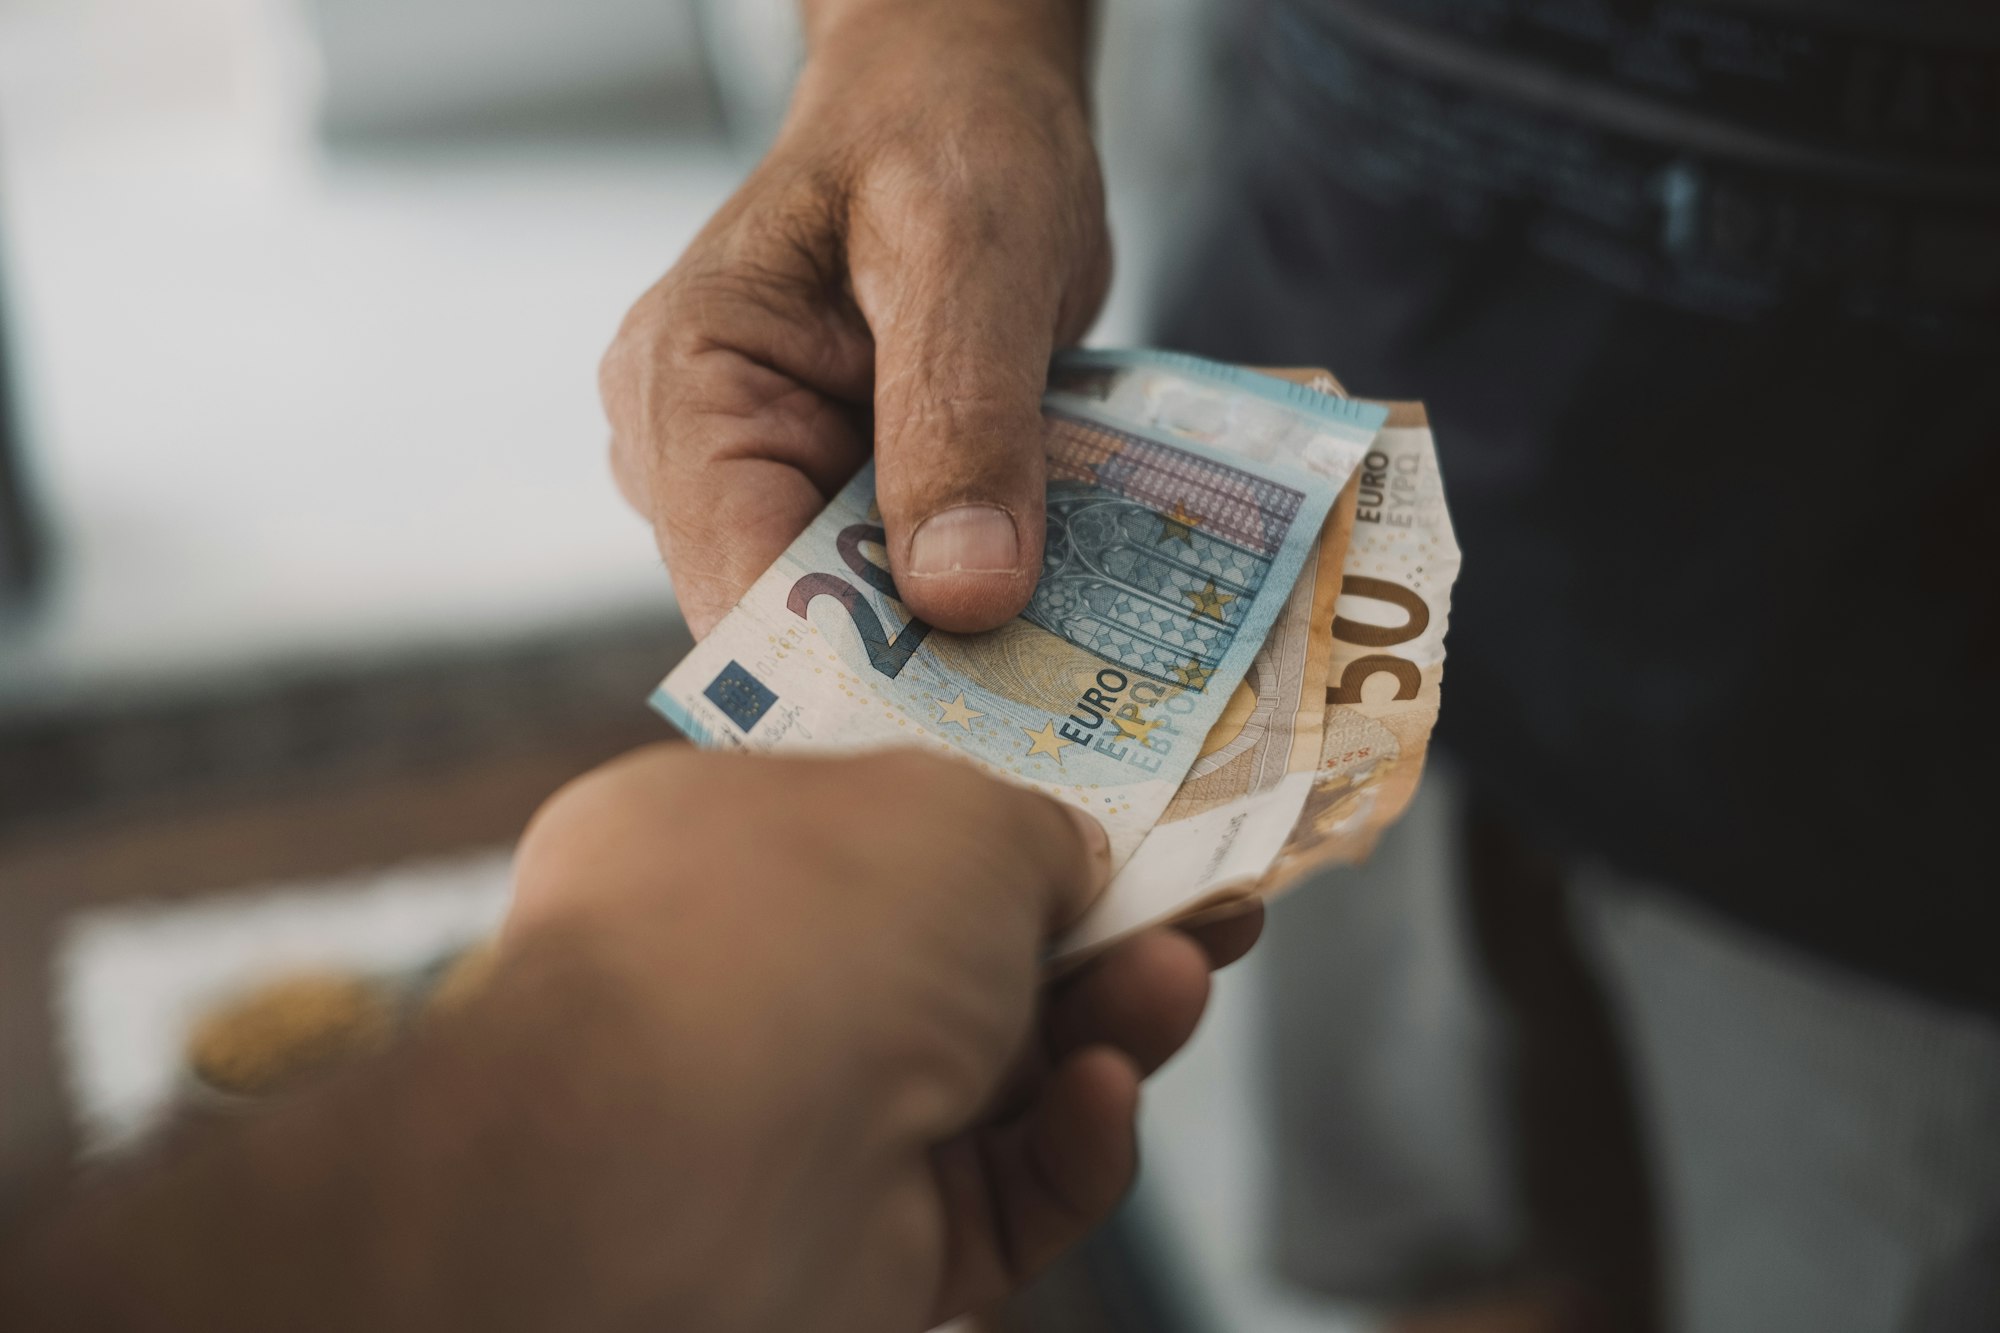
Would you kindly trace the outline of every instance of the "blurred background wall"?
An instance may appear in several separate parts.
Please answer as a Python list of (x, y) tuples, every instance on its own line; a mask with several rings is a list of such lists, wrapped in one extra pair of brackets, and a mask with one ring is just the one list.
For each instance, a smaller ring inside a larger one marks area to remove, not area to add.
[[(19, 431), (17, 467), (46, 519), (49, 579), (39, 612), (0, 643), (0, 693), (60, 693), (284, 656), (354, 653), (400, 639), (490, 630), (656, 601), (660, 582), (593, 457), (603, 438), (591, 373), (624, 306), (665, 268), (772, 132), (799, 52), (787, 0), (0, 0), (0, 238)], [(1107, 7), (1101, 110), (1122, 268), (1099, 339), (1137, 337), (1158, 231), (1200, 145), (1203, 17), (1191, 0), (1125, 0)]]

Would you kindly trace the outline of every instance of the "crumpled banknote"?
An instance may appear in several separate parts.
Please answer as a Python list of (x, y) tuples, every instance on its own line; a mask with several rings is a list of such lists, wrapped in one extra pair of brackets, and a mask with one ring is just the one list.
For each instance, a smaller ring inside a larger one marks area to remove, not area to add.
[(1458, 562), (1422, 408), (1350, 400), (1324, 371), (1261, 373), (1166, 352), (1091, 352), (1058, 357), (1044, 404), (1049, 528), (1041, 583), (1023, 616), (985, 635), (947, 635), (910, 616), (886, 568), (871, 468), (864, 469), (653, 694), (654, 706), (701, 744), (720, 747), (849, 751), (903, 744), (936, 746), (1092, 812), (1109, 832), (1117, 874), (1098, 906), (1057, 945), (1056, 959), (1080, 957), (1148, 923), (1217, 911), (1284, 886), (1311, 869), (1361, 857), (1413, 793), (1437, 705), (1449, 587)]

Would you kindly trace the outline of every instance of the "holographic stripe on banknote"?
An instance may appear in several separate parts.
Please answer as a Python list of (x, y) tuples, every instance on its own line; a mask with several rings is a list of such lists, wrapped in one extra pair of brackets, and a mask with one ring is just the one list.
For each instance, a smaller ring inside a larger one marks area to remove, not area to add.
[(1271, 572), (1273, 559), (1294, 524), (1305, 496), (1296, 488), (1071, 412), (1050, 412), (1047, 536), (1042, 576), (1024, 618), (1118, 665), (1156, 679), (1202, 690), (1222, 663)]

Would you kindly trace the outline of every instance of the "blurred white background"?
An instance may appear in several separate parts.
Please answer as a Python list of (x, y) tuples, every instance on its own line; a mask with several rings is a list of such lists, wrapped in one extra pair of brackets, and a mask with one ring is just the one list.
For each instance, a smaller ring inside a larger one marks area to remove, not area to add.
[[(788, 0), (318, 0), (0, 0), (0, 247), (31, 484), (49, 522), (54, 587), (41, 614), (0, 638), (0, 707), (290, 657), (369, 652), (414, 639), (510, 632), (661, 598), (666, 588), (651, 545), (611, 492), (594, 386), (595, 361), (626, 305), (667, 267), (752, 158), (781, 110), (799, 47)], [(1106, 13), (1101, 108), (1121, 273), (1096, 340), (1136, 340), (1160, 225), (1200, 143), (1200, 13), (1186, 0), (1122, 0)]]

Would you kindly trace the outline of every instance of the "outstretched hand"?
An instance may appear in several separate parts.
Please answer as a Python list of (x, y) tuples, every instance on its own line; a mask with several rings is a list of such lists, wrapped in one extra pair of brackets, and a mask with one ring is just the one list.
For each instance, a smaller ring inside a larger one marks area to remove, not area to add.
[(1096, 825), (1044, 796), (986, 778), (959, 761), (910, 752), (836, 761), (726, 757), (661, 746), (602, 768), (554, 797), (522, 842), (516, 900), (488, 987), (386, 1054), (254, 1115), (232, 1116), (76, 1189), (53, 1217), (0, 1245), (0, 1324), (12, 1329), (399, 1330), (685, 1329), (711, 1333), (920, 1330), (1015, 1287), (1109, 1213), (1134, 1176), (1137, 1087), (1194, 1030), (1211, 969), (1248, 949), (1260, 924), (1254, 913), (1197, 936), (1161, 929), (1128, 940), (1052, 989), (1041, 982), (1045, 946), (1103, 887), (1109, 859)]
[[(665, 748), (628, 757), (557, 798), (523, 844), (519, 905), (508, 931), (526, 949), (542, 937), (590, 940), (607, 973), (631, 980), (624, 1011), (696, 1041), (660, 1069), (707, 1103), (713, 1134), (676, 1147), (712, 1168), (746, 1228), (728, 1248), (756, 1260), (735, 1269), (752, 1302), (776, 1262), (812, 1301), (810, 1326), (916, 1330), (1013, 1289), (1105, 1217), (1132, 1182), (1139, 1083), (1189, 1038), (1206, 1001), (1209, 971), (1248, 950), (1262, 919), (1255, 913), (1218, 924), (1203, 938), (1163, 929), (1137, 936), (1047, 991), (1039, 983), (1044, 945), (1091, 902), (1109, 871), (1104, 836), (1089, 819), (1034, 793), (986, 779), (960, 762), (910, 752), (841, 761), (730, 759)], [(771, 1309), (774, 1328), (802, 1312)], [(638, 1050), (661, 1039), (636, 1032)]]

